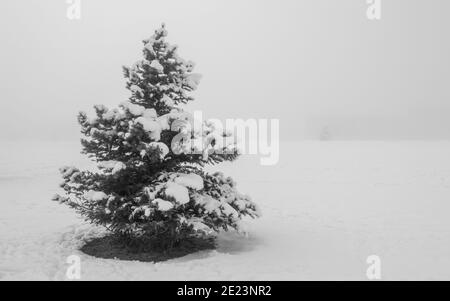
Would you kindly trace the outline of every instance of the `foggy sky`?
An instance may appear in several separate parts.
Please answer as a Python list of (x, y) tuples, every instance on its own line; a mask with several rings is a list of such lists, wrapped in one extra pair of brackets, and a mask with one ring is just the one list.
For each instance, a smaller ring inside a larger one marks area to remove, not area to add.
[(89, 111), (93, 104), (116, 105), (129, 97), (121, 69), (121, 65), (130, 65), (141, 58), (142, 42), (164, 21), (169, 32), (168, 41), (178, 45), (181, 57), (197, 62), (195, 71), (204, 75), (190, 109), (201, 109), (207, 118), (280, 118), (281, 139), (318, 138), (321, 128), (328, 126), (333, 137), (344, 139), (450, 139), (450, 42), (449, 0), (383, 0), (381, 21), (369, 21), (366, 17), (366, 0), (254, 0), (228, 0), (130, 1), (82, 0), (82, 20), (69, 20), (66, 16), (67, 3), (63, 0), (8, 0), (2, 2), (0, 25), (1, 40), (0, 73), (1, 101), (0, 140), (35, 139), (78, 139), (80, 130), (75, 118), (79, 110)]

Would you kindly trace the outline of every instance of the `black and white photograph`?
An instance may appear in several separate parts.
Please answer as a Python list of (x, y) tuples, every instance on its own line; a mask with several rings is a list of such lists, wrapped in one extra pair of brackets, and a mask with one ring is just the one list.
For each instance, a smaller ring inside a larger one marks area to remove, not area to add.
[[(450, 1), (442, 0), (127, 0), (4, 0), (0, 5), (1, 54), (0, 59), (0, 282), (23, 281), (165, 281), (235, 283), (233, 287), (195, 289), (186, 284), (173, 291), (173, 296), (254, 295), (276, 295), (270, 284), (275, 281), (353, 282), (450, 281)], [(247, 280), (261, 285), (238, 286)]]

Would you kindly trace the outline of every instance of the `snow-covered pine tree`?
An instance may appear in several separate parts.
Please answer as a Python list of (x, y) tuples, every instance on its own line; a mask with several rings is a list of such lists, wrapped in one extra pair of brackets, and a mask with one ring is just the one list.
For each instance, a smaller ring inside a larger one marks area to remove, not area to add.
[(123, 68), (127, 88), (132, 92), (129, 100), (114, 108), (108, 108), (103, 105), (95, 105), (96, 116), (92, 118), (83, 112), (79, 113), (78, 120), (81, 126), (83, 152), (99, 164), (97, 170), (81, 170), (75, 167), (64, 167), (60, 169), (64, 182), (60, 185), (66, 192), (62, 195), (56, 195), (54, 199), (75, 209), (90, 222), (104, 226), (114, 233), (133, 238), (149, 238), (166, 246), (172, 246), (186, 237), (209, 234), (222, 229), (227, 230), (231, 227), (239, 230), (242, 216), (259, 217), (258, 207), (247, 196), (237, 192), (235, 182), (221, 173), (208, 174), (202, 169), (205, 163), (213, 164), (227, 160), (234, 160), (239, 154), (232, 134), (207, 121), (200, 125), (201, 131), (195, 130), (193, 116), (182, 109), (182, 105), (194, 99), (188, 94), (197, 88), (200, 76), (193, 72), (194, 64), (177, 56), (177, 47), (165, 42), (167, 32), (163, 24), (149, 39), (144, 40), (143, 58), (130, 67)]

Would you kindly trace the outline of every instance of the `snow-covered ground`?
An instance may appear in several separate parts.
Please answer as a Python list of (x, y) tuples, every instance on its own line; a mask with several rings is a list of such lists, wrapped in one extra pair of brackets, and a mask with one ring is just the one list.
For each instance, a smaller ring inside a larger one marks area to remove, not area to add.
[(74, 254), (81, 256), (81, 280), (356, 280), (366, 280), (367, 256), (374, 254), (381, 258), (381, 275), (383, 280), (429, 280), (450, 279), (450, 142), (281, 142), (280, 163), (274, 166), (260, 166), (258, 156), (244, 156), (234, 163), (227, 163), (218, 167), (235, 178), (241, 191), (250, 194), (261, 207), (264, 217), (249, 222), (250, 234), (248, 238), (232, 233), (220, 233), (218, 250), (201, 252), (165, 262), (151, 263), (98, 259), (83, 254), (77, 250), (86, 238), (98, 235), (102, 230), (85, 223), (71, 210), (49, 200), (57, 190), (60, 179), (57, 169), (60, 165), (73, 164), (82, 165), (87, 164), (78, 153), (80, 148), (79, 143), (3, 143), (0, 150), (0, 280), (66, 280), (67, 256)]

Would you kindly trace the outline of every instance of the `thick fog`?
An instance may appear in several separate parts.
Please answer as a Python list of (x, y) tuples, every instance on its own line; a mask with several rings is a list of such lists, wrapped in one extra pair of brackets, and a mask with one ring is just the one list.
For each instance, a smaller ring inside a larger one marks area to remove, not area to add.
[(190, 109), (201, 109), (206, 117), (221, 118), (279, 118), (281, 139), (318, 139), (326, 128), (330, 137), (338, 139), (450, 139), (450, 19), (450, 2), (446, 0), (383, 0), (380, 20), (368, 20), (366, 0), (300, 0), (147, 1), (129, 1), (81, 0), (81, 20), (68, 20), (66, 11), (69, 4), (62, 0), (40, 1), (26, 0), (2, 2), (0, 24), (1, 39), (0, 74), (1, 99), (0, 140), (40, 139), (75, 140), (80, 136), (75, 114), (80, 110), (89, 110), (95, 104), (116, 105), (129, 97), (121, 71), (121, 65), (130, 65), (141, 57), (142, 42), (164, 21), (169, 33), (168, 40), (179, 46), (179, 55), (197, 62), (196, 70), (204, 76)]

